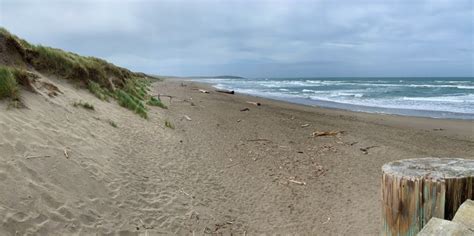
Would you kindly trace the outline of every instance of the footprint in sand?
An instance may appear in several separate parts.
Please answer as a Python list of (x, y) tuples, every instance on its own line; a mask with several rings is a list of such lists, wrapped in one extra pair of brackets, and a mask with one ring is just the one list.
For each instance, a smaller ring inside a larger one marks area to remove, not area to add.
[(17, 164), (19, 169), (20, 169), (20, 172), (24, 173), (28, 173), (30, 176), (30, 180), (40, 183), (44, 183), (43, 179), (39, 176), (37, 172), (32, 169), (28, 167), (21, 161), (20, 160)]
[(22, 154), (26, 152), (27, 151), (27, 147), (25, 146), (24, 141), (17, 141), (15, 145), (15, 153), (22, 153)]
[(36, 217), (32, 219), (32, 223), (36, 225), (42, 225), (46, 223), (49, 219), (48, 217), (42, 214), (38, 214), (38, 216), (36, 216)]
[(29, 219), (28, 215), (22, 212), (18, 212), (16, 213), (10, 217), (13, 220), (17, 222), (24, 222)]
[(92, 226), (97, 220), (94, 216), (87, 214), (83, 214), (79, 216), (80, 222), (85, 225), (88, 226)]
[(0, 182), (4, 181), (8, 179), (8, 176), (5, 172), (1, 171), (0, 172)]
[(41, 196), (41, 198), (44, 204), (49, 207), (53, 209), (57, 209), (63, 205), (63, 204), (57, 201), (51, 196), (45, 193), (42, 193)]
[(68, 208), (64, 206), (61, 207), (57, 210), (58, 212), (59, 213), (67, 219), (70, 220), (74, 218), (74, 216)]
[(1, 145), (0, 143), (0, 147), (2, 151), (2, 156), (5, 160), (5, 158), (13, 157), (15, 152), (14, 149), (14, 147), (8, 143), (2, 143)]

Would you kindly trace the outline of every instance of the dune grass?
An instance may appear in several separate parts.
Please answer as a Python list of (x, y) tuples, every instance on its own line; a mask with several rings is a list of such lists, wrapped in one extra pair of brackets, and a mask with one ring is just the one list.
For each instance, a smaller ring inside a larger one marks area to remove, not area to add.
[(109, 98), (110, 97), (112, 96), (110, 92), (102, 87), (97, 83), (92, 81), (90, 81), (88, 85), (88, 88), (91, 93), (101, 100), (109, 102), (110, 101)]
[(118, 128), (118, 126), (114, 121), (110, 120), (108, 120), (108, 122), (112, 127), (117, 128)]
[(81, 107), (88, 110), (95, 110), (95, 107), (91, 104), (87, 102), (80, 101), (78, 102), (74, 102), (73, 105), (75, 107)]
[(1, 66), (0, 69), (0, 99), (5, 98), (17, 99), (19, 98), (19, 94), (18, 84), (16, 80), (12, 69), (5, 67)]
[(175, 129), (175, 127), (170, 121), (166, 120), (165, 121), (165, 126), (171, 129)]
[(133, 111), (143, 118), (148, 119), (147, 110), (144, 105), (142, 100), (130, 94), (123, 90), (117, 90), (116, 94), (119, 105), (123, 106), (124, 107)]
[(167, 106), (163, 104), (161, 100), (157, 98), (153, 97), (150, 97), (149, 102), (148, 100), (147, 105), (160, 107), (164, 109), (167, 109)]
[[(149, 76), (142, 73), (138, 73), (132, 72), (124, 68), (118, 67), (104, 60), (98, 58), (81, 56), (77, 54), (50, 47), (39, 45), (33, 45), (22, 39), (10, 33), (5, 29), (0, 27), (0, 35), (6, 38), (22, 57), (24, 62), (32, 66), (37, 70), (41, 72), (52, 74), (71, 80), (78, 81), (80, 85), (86, 87), (89, 91), (101, 100), (107, 101), (111, 98), (116, 99), (120, 105), (133, 111), (144, 118), (148, 118), (146, 105), (155, 106), (166, 108), (159, 100), (151, 98), (148, 94), (150, 85), (150, 79), (144, 78)], [(17, 84), (13, 78), (12, 71), (3, 70), (1, 76), (7, 78), (0, 81), (2, 88), (0, 96), (17, 96), (18, 92)]]

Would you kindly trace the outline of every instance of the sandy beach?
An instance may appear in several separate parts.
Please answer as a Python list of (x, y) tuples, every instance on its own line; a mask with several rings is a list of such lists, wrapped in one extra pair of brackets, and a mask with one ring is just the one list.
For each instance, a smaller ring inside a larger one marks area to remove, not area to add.
[[(281, 234), (300, 235), (378, 235), (381, 225), (380, 187), (381, 165), (397, 159), (425, 157), (457, 157), (474, 159), (474, 122), (465, 120), (446, 120), (361, 113), (305, 106), (236, 94), (217, 93), (209, 85), (173, 79), (153, 83), (151, 94), (171, 95), (172, 99), (161, 97), (168, 109), (150, 108), (149, 119), (145, 120), (113, 102), (101, 101), (85, 90), (78, 89), (64, 80), (49, 79), (63, 92), (54, 98), (26, 92), (22, 96), (27, 109), (7, 109), (7, 102), (0, 102), (0, 235), (153, 235), (168, 234), (191, 235), (218, 234), (231, 235)], [(71, 106), (78, 99), (92, 103), (96, 110), (91, 111)], [(211, 93), (202, 93), (198, 89), (207, 90)], [(334, 133), (324, 137), (325, 132)], [(248, 101), (262, 104), (257, 106)]]

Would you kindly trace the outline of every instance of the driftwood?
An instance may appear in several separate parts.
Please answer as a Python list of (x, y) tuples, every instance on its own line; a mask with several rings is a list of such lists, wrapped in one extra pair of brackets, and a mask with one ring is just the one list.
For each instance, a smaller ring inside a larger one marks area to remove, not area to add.
[(219, 89), (215, 90), (216, 92), (230, 94), (234, 94), (236, 93), (232, 90), (228, 90)]
[(260, 141), (271, 142), (271, 140), (262, 138), (259, 138), (255, 139), (250, 139), (246, 141), (252, 142), (256, 142)]
[(209, 91), (201, 89), (198, 89), (199, 92), (208, 94), (209, 92)]
[(251, 104), (257, 106), (261, 106), (261, 103), (257, 102), (248, 101), (245, 103)]
[(360, 148), (360, 152), (361, 150), (364, 154), (368, 154), (368, 150), (373, 148), (380, 147), (378, 146), (368, 146), (370, 147)]
[(474, 199), (474, 161), (470, 160), (451, 158), (422, 158), (420, 159), (410, 159), (392, 162), (387, 164), (382, 167), (383, 174), (382, 179), (382, 208), (383, 224), (382, 235), (416, 235), (428, 222), (433, 217), (444, 219), (451, 220), (459, 207), (466, 199)]
[(67, 159), (69, 159), (69, 156), (67, 148), (64, 149), (64, 154)]
[(247, 108), (244, 108), (240, 110), (241, 112), (245, 111), (249, 111), (251, 109)]
[(287, 181), (300, 185), (306, 185), (306, 183), (301, 181), (297, 181), (292, 179), (290, 179)]
[(344, 133), (344, 131), (316, 131), (312, 133), (313, 138), (314, 137), (325, 136), (336, 136), (336, 135)]
[(52, 156), (48, 155), (40, 155), (38, 156), (28, 156), (24, 158), (29, 159), (43, 158), (47, 158)]

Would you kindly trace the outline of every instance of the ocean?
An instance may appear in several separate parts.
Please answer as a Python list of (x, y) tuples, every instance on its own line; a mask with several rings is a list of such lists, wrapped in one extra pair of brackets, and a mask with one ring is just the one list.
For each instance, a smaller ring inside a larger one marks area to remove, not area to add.
[(394, 114), (412, 116), (439, 118), (469, 119), (474, 121), (474, 78), (442, 78), (438, 77), (424, 78), (417, 77), (413, 78), (378, 78), (373, 77), (369, 78), (202, 78), (194, 80), (213, 84), (215, 88), (233, 90), (239, 93), (309, 105), (341, 109), (364, 112)]

